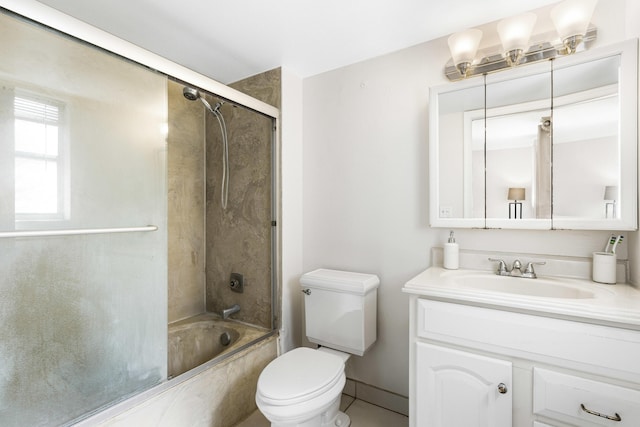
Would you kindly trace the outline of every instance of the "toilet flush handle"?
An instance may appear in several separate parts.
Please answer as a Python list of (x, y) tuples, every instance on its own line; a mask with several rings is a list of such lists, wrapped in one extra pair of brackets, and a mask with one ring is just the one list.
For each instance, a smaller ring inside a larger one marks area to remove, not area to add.
[(311, 295), (311, 290), (309, 289), (303, 289), (302, 292), (307, 295)]

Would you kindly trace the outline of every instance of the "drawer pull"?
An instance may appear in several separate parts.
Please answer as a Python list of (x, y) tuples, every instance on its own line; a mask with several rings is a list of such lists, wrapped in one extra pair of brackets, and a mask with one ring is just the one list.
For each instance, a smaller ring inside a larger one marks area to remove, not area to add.
[(498, 386), (498, 389), (499, 393), (504, 394), (506, 394), (508, 390), (506, 385), (504, 383), (500, 383)]
[(610, 420), (616, 421), (620, 421), (622, 420), (618, 413), (617, 413), (613, 416), (602, 414), (598, 412), (587, 409), (584, 405), (585, 404), (581, 404), (581, 409), (588, 414), (604, 418)]

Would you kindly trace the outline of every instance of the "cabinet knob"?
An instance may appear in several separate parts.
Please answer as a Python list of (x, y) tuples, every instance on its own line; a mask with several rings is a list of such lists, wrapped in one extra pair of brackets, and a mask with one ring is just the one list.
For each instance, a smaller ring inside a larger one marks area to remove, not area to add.
[(507, 386), (503, 383), (500, 383), (497, 388), (498, 388), (499, 393), (504, 394), (506, 394), (508, 390)]

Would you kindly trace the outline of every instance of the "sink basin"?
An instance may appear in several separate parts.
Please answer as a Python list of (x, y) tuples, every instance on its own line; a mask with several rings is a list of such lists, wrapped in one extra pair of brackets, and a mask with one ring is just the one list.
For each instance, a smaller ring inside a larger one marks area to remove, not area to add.
[(486, 273), (488, 274), (468, 274), (451, 277), (456, 286), (462, 288), (497, 292), (546, 298), (579, 299), (589, 299), (608, 294), (608, 292), (602, 289), (593, 287), (588, 287), (582, 284), (577, 284), (569, 283), (571, 280), (541, 278), (533, 279), (529, 279), (505, 276), (500, 276)]

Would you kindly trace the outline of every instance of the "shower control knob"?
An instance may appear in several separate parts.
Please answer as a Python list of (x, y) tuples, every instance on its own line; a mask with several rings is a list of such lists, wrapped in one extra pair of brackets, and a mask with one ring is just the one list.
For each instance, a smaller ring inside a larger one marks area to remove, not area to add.
[(243, 275), (238, 273), (231, 273), (230, 278), (229, 285), (231, 290), (235, 292), (242, 293), (243, 293), (244, 287), (244, 282)]
[(311, 295), (311, 290), (309, 289), (303, 289), (302, 292), (307, 295)]
[(502, 394), (506, 394), (508, 390), (506, 385), (504, 383), (500, 383), (498, 386), (498, 392)]

